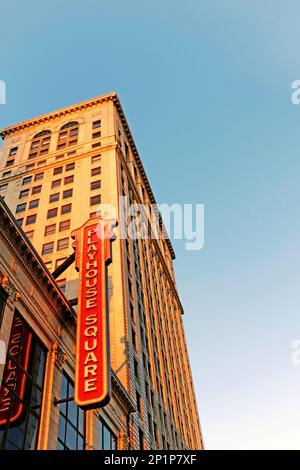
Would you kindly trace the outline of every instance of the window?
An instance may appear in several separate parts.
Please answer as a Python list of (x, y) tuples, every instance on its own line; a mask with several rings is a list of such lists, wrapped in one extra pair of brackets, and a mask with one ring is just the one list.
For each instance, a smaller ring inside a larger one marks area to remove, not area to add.
[(73, 162), (74, 163), (67, 164), (66, 167), (66, 171), (70, 171), (74, 169), (75, 167), (75, 163)]
[(52, 261), (48, 261), (44, 263), (48, 270), (51, 270), (52, 268)]
[(45, 244), (44, 244), (42, 248), (42, 255), (44, 255), (48, 254), (53, 253), (54, 247), (54, 242), (50, 242)]
[[(0, 434), (0, 449), (13, 450), (29, 450), (36, 449), (41, 408), (46, 355), (47, 351), (34, 333), (28, 326), (16, 309), (15, 310), (8, 347), (6, 363), (4, 369), (0, 395), (0, 403), (4, 399), (3, 392), (5, 389), (5, 397), (6, 407), (2, 407), (1, 414), (2, 422)], [(14, 376), (18, 378), (18, 382), (26, 386), (20, 388), (11, 376), (11, 369), (14, 369)], [(21, 353), (15, 354), (16, 349)]]
[(101, 146), (101, 142), (95, 142), (97, 143), (93, 143), (91, 147), (93, 148), (100, 147)]
[(24, 189), (26, 190), (22, 190), (19, 195), (19, 199), (23, 198), (24, 197), (29, 195), (29, 189)]
[(144, 435), (143, 431), (139, 428), (139, 436), (140, 450), (144, 450), (145, 449), (144, 440)]
[(97, 181), (95, 181), (91, 183), (90, 189), (93, 190), (101, 188), (101, 181), (99, 180)]
[(93, 129), (101, 127), (101, 120), (97, 120), (93, 122), (92, 127)]
[(14, 159), (9, 159), (11, 160), (7, 160), (6, 165), (6, 167), (9, 167), (14, 165)]
[(26, 165), (25, 169), (26, 171), (30, 171), (34, 168), (35, 164), (33, 163), (34, 164), (30, 164)]
[(41, 192), (42, 186), (40, 185), (38, 186), (36, 186), (32, 188), (32, 195), (37, 194)]
[(51, 187), (52, 189), (58, 187), (60, 187), (61, 183), (61, 179), (57, 180), (52, 181)]
[(97, 131), (99, 132), (94, 132), (92, 135), (92, 137), (93, 139), (98, 138), (102, 137), (101, 136), (101, 131)]
[(30, 149), (28, 158), (31, 159), (31, 158), (35, 158), (48, 153), (49, 152), (51, 136), (51, 131), (49, 130), (45, 130), (40, 132), (33, 137)]
[(52, 224), (45, 227), (45, 229), (44, 236), (48, 236), (54, 234), (56, 230), (56, 224)]
[(101, 174), (101, 167), (98, 167), (91, 170), (91, 176), (93, 176)]
[(37, 216), (38, 215), (34, 214), (29, 216), (26, 218), (26, 225), (32, 224), (36, 222), (36, 218)]
[(29, 208), (29, 209), (36, 208), (39, 206), (39, 199), (34, 200), (30, 201)]
[(91, 163), (95, 163), (96, 162), (101, 161), (101, 154), (97, 154), (99, 155), (95, 155), (91, 157)]
[(37, 181), (43, 179), (44, 174), (42, 171), (41, 173), (37, 173), (35, 176), (34, 181)]
[(2, 178), (6, 178), (10, 176), (11, 176), (12, 172), (11, 171), (8, 171), (4, 172), (2, 176), (4, 177)]
[(68, 248), (69, 246), (69, 238), (66, 238), (58, 240), (57, 245), (57, 250), (64, 250)]
[(9, 156), (13, 156), (17, 154), (18, 148), (19, 147), (14, 147), (10, 149)]
[(60, 160), (64, 158), (64, 154), (60, 154), (61, 155), (57, 155), (55, 158), (55, 160), (58, 160), (56, 161)]
[(37, 166), (39, 167), (45, 165), (46, 164), (46, 160), (42, 160), (42, 161), (37, 162)]
[(70, 227), (70, 220), (66, 220), (61, 222), (60, 222), (59, 226), (59, 230), (60, 232), (63, 231), (68, 230)]
[(106, 424), (103, 420), (99, 418), (99, 450), (115, 450), (117, 446), (117, 439), (115, 435)]
[(56, 217), (58, 212), (58, 209), (56, 208), (52, 208), (54, 209), (49, 209), (47, 213), (47, 217), (48, 219), (51, 218)]
[(57, 259), (55, 263), (55, 269), (56, 269), (64, 263), (64, 262), (67, 258), (65, 257), (63, 258)]
[(66, 289), (66, 279), (60, 279), (62, 280), (58, 280), (57, 283), (57, 284), (62, 292), (65, 293)]
[(61, 174), (63, 170), (63, 169), (62, 165), (61, 167), (58, 167), (54, 168), (53, 173), (53, 175)]
[(59, 150), (77, 144), (79, 128), (79, 123), (77, 122), (70, 122), (61, 127), (58, 137), (57, 150)]
[(61, 207), (61, 214), (65, 214), (71, 212), (71, 209), (72, 205), (70, 204), (68, 204)]
[(5, 307), (8, 296), (7, 292), (4, 290), (2, 286), (0, 286), (0, 329), (1, 327), (2, 321)]
[(94, 218), (97, 217), (97, 212), (91, 212), (89, 216), (90, 218)]
[(23, 218), (19, 218), (16, 220), (19, 226), (22, 226), (23, 224), (24, 219)]
[(26, 209), (26, 203), (22, 203), (22, 204), (17, 205), (16, 212), (17, 213), (24, 212)]
[(101, 200), (101, 196), (99, 195), (95, 196), (94, 196), (90, 198), (90, 205), (95, 205), (100, 204)]
[(60, 194), (59, 193), (55, 193), (55, 194), (50, 195), (49, 202), (50, 203), (58, 201), (59, 199)]
[(24, 178), (23, 177), (22, 184), (23, 185), (25, 185), (31, 183), (32, 179), (32, 176), (28, 176)]
[(74, 179), (74, 175), (66, 177), (64, 179), (64, 184), (66, 185), (72, 183), (73, 183)]
[(75, 404), (74, 400), (68, 400), (74, 396), (74, 389), (73, 384), (68, 376), (63, 372), (62, 378), (60, 396), (60, 400), (67, 400), (64, 402), (59, 404), (59, 420), (58, 433), (57, 450), (83, 450), (84, 448), (83, 411)]
[(70, 198), (68, 197), (72, 197), (73, 191), (73, 189), (70, 189), (63, 191), (63, 199)]
[(33, 238), (34, 232), (34, 230), (29, 231), (25, 232), (26, 235), (28, 239), (29, 239)]

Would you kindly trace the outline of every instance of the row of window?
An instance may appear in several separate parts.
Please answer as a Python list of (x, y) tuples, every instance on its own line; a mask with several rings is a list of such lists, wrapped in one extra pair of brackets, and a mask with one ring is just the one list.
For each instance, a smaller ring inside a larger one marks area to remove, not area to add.
[[(69, 237), (61, 239), (60, 238), (57, 242), (57, 251), (64, 250), (69, 248)], [(54, 252), (54, 241), (43, 244), (42, 251), (42, 255), (45, 255), (50, 254)]]
[[(58, 135), (57, 150), (60, 150), (77, 144), (78, 140), (79, 128), (79, 123), (75, 121), (68, 123), (61, 127)], [(50, 130), (45, 130), (40, 132), (33, 137), (30, 149), (28, 158), (30, 159), (39, 157), (48, 153), (50, 148), (51, 134), (52, 134)], [(92, 139), (97, 139), (101, 137), (101, 131), (95, 130), (101, 127), (101, 120), (97, 120), (92, 123)], [(14, 158), (18, 151), (18, 147), (14, 147), (10, 149), (6, 167), (14, 165), (15, 158)]]

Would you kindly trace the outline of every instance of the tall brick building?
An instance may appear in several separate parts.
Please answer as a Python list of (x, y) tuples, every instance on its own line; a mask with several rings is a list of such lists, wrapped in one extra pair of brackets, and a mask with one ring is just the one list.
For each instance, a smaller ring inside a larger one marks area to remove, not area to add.
[[(0, 193), (21, 228), (20, 233), (31, 242), (40, 258), (40, 264), (53, 274), (73, 252), (69, 233), (97, 214), (98, 206), (109, 204), (116, 208), (119, 226), (116, 230), (117, 237), (113, 245), (113, 262), (108, 268), (108, 280), (110, 351), (113, 387), (113, 401), (99, 411), (85, 412), (85, 448), (117, 447), (139, 449), (202, 449), (203, 444), (182, 320), (183, 310), (177, 292), (172, 263), (175, 257), (171, 242), (166, 238), (160, 224), (161, 236), (156, 239), (134, 239), (122, 236), (122, 228), (130, 218), (127, 207), (120, 212), (119, 201), (121, 196), (128, 201), (128, 205), (141, 204), (150, 205), (156, 202), (117, 95), (113, 93), (96, 98), (7, 127), (1, 131), (3, 142), (0, 163)], [(79, 416), (72, 429), (73, 437), (68, 436), (68, 424), (61, 430), (59, 407), (71, 406), (74, 374), (74, 334), (78, 293), (78, 274), (72, 264), (54, 281), (50, 275), (50, 281), (59, 286), (73, 320), (60, 329), (66, 332), (51, 340), (65, 358), (55, 375), (56, 393), (48, 390), (48, 408), (58, 415), (56, 421), (51, 426), (43, 413), (39, 431), (45, 437), (35, 440), (38, 448), (81, 448), (82, 433), (78, 434)], [(44, 384), (52, 380), (50, 367), (51, 355), (44, 343), (45, 358)], [(13, 311), (4, 308), (2, 328), (13, 328)], [(58, 388), (63, 387), (69, 401), (59, 403)], [(39, 318), (33, 318), (30, 330), (39, 330)], [(99, 439), (105, 429), (109, 429), (107, 443)], [(46, 392), (41, 389), (41, 406), (43, 410)], [(120, 404), (123, 412), (116, 412), (115, 402)], [(99, 415), (102, 428), (99, 432)]]

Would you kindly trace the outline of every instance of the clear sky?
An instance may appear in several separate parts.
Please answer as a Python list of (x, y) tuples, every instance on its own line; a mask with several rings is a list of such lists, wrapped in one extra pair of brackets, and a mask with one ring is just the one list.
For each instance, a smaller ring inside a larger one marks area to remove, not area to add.
[(175, 265), (178, 286), (185, 311), (184, 320), (205, 444), (208, 449), (300, 448), (300, 367), (291, 363), (291, 343), (300, 337), (300, 224), (299, 209), (300, 183), (300, 106), (291, 104), (291, 82), (300, 78), (300, 3), (296, 0), (152, 0), (148, 2), (135, 0), (86, 0), (10, 1), (1, 4), (0, 42), (1, 46), (0, 77), (7, 84), (7, 105), (0, 105), (0, 127), (111, 91), (117, 91), (123, 104), (133, 134), (158, 202), (205, 203), (205, 246), (200, 252), (186, 251), (182, 241), (174, 241), (177, 257)]

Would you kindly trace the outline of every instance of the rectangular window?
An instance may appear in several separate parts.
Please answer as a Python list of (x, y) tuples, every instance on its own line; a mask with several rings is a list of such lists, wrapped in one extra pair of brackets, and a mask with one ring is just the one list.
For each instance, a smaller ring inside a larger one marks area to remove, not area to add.
[(61, 155), (57, 155), (55, 158), (55, 160), (60, 160), (64, 158), (64, 154), (59, 154)]
[(57, 250), (64, 250), (68, 248), (69, 246), (69, 238), (66, 238), (58, 240), (57, 245)]
[(59, 199), (60, 194), (59, 193), (55, 193), (55, 194), (50, 195), (49, 202), (50, 203), (58, 201)]
[(56, 228), (56, 224), (52, 224), (45, 227), (44, 237), (45, 236), (47, 236), (55, 234)]
[(74, 179), (74, 175), (70, 175), (72, 176), (65, 177), (64, 180), (64, 184), (66, 185), (72, 183), (73, 183)]
[(67, 164), (66, 167), (66, 171), (69, 171), (74, 170), (75, 166), (75, 165), (74, 161), (73, 163)]
[(18, 148), (19, 147), (13, 147), (15, 148), (11, 148), (9, 154), (9, 156), (13, 156), (17, 154)]
[(101, 146), (101, 142), (95, 142), (97, 143), (93, 143), (91, 147), (93, 148), (100, 147)]
[(26, 203), (22, 203), (22, 204), (17, 205), (16, 212), (17, 213), (24, 212), (26, 209)]
[(35, 164), (28, 164), (30, 165), (26, 165), (25, 169), (26, 171), (30, 171), (34, 168)]
[(8, 186), (8, 183), (0, 185), (0, 191), (2, 191), (7, 190)]
[(42, 160), (42, 161), (37, 162), (37, 166), (39, 167), (45, 165), (46, 164), (46, 160)]
[(114, 450), (116, 449), (117, 439), (115, 435), (103, 420), (99, 418), (99, 437), (98, 446), (99, 450)]
[(18, 225), (22, 227), (24, 219), (23, 218), (19, 218), (15, 221), (17, 221)]
[(42, 248), (42, 255), (44, 255), (48, 254), (53, 253), (54, 247), (54, 242), (50, 242), (45, 244), (44, 244)]
[(71, 212), (72, 205), (70, 204), (68, 204), (61, 207), (61, 214), (65, 214)]
[(65, 293), (66, 289), (66, 279), (61, 279), (57, 281), (57, 284), (62, 292)]
[(24, 189), (26, 190), (22, 190), (19, 195), (19, 199), (23, 198), (24, 197), (29, 195), (29, 189)]
[(62, 173), (63, 169), (62, 165), (61, 167), (58, 167), (54, 168), (53, 173), (53, 175), (57, 175)]
[(36, 222), (36, 218), (37, 216), (38, 215), (34, 214), (29, 216), (26, 218), (26, 225), (32, 224)]
[(94, 218), (97, 217), (97, 212), (91, 212), (89, 216), (90, 218)]
[(14, 165), (14, 159), (9, 159), (11, 160), (7, 160), (6, 165), (6, 167), (9, 167)]
[(37, 173), (35, 176), (34, 181), (37, 181), (43, 179), (44, 174), (42, 171), (41, 173)]
[(29, 231), (25, 232), (26, 235), (28, 239), (29, 239), (33, 238), (34, 232), (34, 230)]
[(58, 212), (58, 209), (56, 208), (52, 208), (54, 209), (49, 209), (47, 213), (47, 217), (48, 219), (51, 218), (56, 217)]
[(63, 191), (63, 199), (70, 198), (68, 197), (72, 197), (73, 191), (73, 189), (70, 189)]
[(41, 192), (42, 186), (40, 185), (41, 186), (36, 186), (32, 188), (32, 195), (37, 194)]
[(97, 181), (95, 181), (91, 183), (90, 189), (93, 190), (101, 188), (101, 181), (99, 180)]
[(101, 136), (101, 131), (97, 131), (99, 132), (94, 132), (92, 135), (92, 137), (93, 139), (98, 138), (102, 137)]
[(83, 411), (78, 407), (73, 399), (74, 395), (74, 389), (73, 384), (68, 376), (63, 372), (60, 394), (60, 398), (63, 402), (59, 404), (59, 422), (58, 431), (57, 450), (84, 450), (84, 440), (83, 417)]
[(92, 127), (94, 129), (101, 127), (101, 120), (97, 120), (93, 122)]
[(101, 196), (99, 195), (95, 196), (94, 196), (90, 198), (90, 205), (93, 206), (91, 205), (96, 205), (101, 203)]
[[(5, 363), (0, 394), (0, 403), (5, 398), (1, 395), (5, 392), (5, 397), (6, 407), (1, 410), (1, 431), (0, 448), (8, 450), (34, 450), (37, 446), (39, 423), (40, 419), (45, 367), (47, 351), (42, 344), (39, 339), (23, 319), (17, 310), (15, 309), (7, 351), (6, 365)], [(12, 387), (11, 370), (14, 370), (14, 376), (18, 378)], [(16, 349), (20, 352), (15, 354)]]
[(22, 184), (23, 185), (25, 185), (31, 183), (32, 179), (32, 176), (28, 176), (24, 178), (23, 177)]
[(30, 201), (29, 205), (29, 209), (36, 208), (39, 206), (39, 199), (34, 200)]
[(61, 179), (56, 180), (52, 181), (51, 187), (52, 189), (58, 187), (60, 187), (61, 183)]
[(101, 154), (97, 154), (99, 155), (95, 155), (91, 157), (91, 163), (95, 163), (96, 162), (101, 161)]
[(12, 172), (11, 171), (8, 171), (4, 172), (2, 176), (4, 177), (2, 178), (6, 178), (10, 176), (11, 176)]
[(91, 176), (95, 176), (101, 174), (101, 167), (96, 167), (98, 168), (93, 168), (91, 171)]
[(59, 230), (60, 232), (62, 231), (69, 230), (70, 228), (70, 220), (66, 220), (61, 222), (60, 222), (59, 226)]

